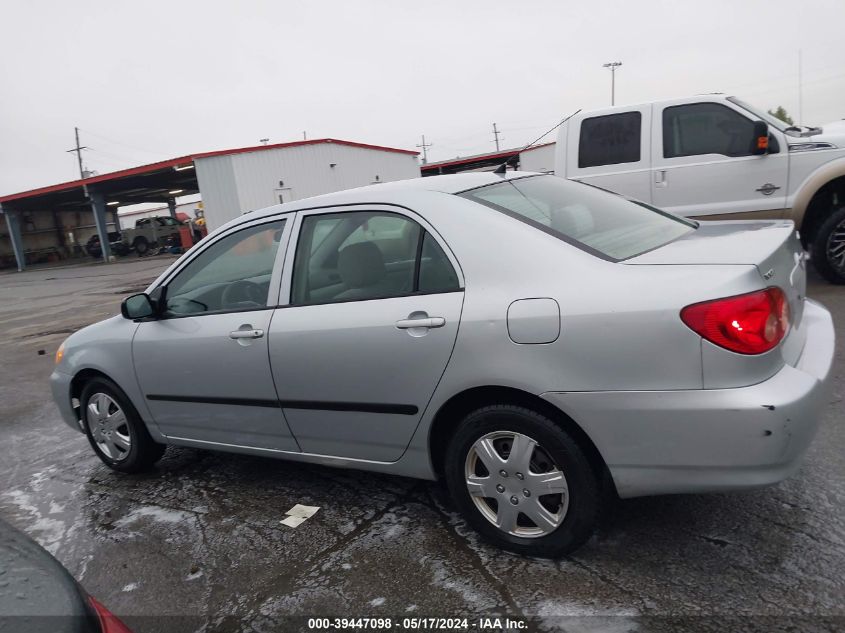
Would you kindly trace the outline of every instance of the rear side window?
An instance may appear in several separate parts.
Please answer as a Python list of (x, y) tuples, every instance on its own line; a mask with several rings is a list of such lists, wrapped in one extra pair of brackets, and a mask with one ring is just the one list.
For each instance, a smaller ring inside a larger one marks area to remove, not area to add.
[(508, 215), (604, 259), (618, 261), (638, 255), (672, 241), (694, 229), (696, 224), (589, 185), (574, 182), (555, 176), (542, 175), (509, 180), (464, 192), (460, 195)]
[(589, 118), (582, 120), (579, 143), (579, 168), (625, 163), (639, 162), (641, 158), (641, 113), (637, 111)]
[(416, 222), (402, 215), (386, 212), (344, 212), (334, 214), (312, 215), (303, 220), (293, 268), (292, 303), (298, 305), (381, 299), (420, 293), (448, 292), (459, 289), (458, 278), (450, 262), (436, 241)]
[(752, 142), (754, 138), (754, 124), (750, 119), (721, 104), (709, 103), (699, 103), (668, 107), (663, 110), (663, 153), (665, 158), (710, 154), (719, 154), (732, 157), (752, 155)]
[(434, 238), (427, 231), (423, 238), (419, 268), (419, 276), (418, 291), (422, 293), (451, 292), (459, 289), (460, 285), (457, 275), (447, 256)]

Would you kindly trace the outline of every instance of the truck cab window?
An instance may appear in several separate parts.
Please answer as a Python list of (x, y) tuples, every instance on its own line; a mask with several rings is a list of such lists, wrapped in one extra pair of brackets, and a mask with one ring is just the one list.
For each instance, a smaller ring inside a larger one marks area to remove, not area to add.
[(730, 157), (748, 156), (752, 154), (751, 142), (753, 138), (754, 125), (752, 121), (728, 107), (715, 103), (696, 103), (669, 107), (663, 110), (662, 120), (663, 126), (663, 153), (665, 158), (711, 154), (718, 154)]
[(641, 158), (641, 113), (636, 111), (588, 118), (582, 120), (580, 133), (578, 167), (583, 168), (614, 164), (639, 162)]

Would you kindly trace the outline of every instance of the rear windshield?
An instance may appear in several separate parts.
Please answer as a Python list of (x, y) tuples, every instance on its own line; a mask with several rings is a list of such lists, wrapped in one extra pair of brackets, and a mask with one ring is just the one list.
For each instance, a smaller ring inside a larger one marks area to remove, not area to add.
[(695, 229), (696, 224), (601, 189), (555, 176), (541, 175), (509, 180), (463, 192), (458, 195), (475, 201), (513, 217), (602, 258), (617, 261), (627, 259), (664, 245)]

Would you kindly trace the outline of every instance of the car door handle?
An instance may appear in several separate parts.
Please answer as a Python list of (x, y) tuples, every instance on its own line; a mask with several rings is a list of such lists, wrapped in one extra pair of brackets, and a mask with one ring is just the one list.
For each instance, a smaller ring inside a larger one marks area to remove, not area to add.
[(395, 323), (396, 328), (401, 329), (424, 328), (439, 328), (445, 326), (446, 320), (442, 317), (426, 317), (428, 318), (404, 319), (400, 320)]
[(229, 333), (229, 337), (232, 339), (255, 339), (260, 338), (264, 336), (264, 330), (260, 329), (245, 329), (241, 330), (236, 330)]
[(654, 175), (654, 183), (656, 187), (666, 187), (667, 184), (666, 179), (666, 170), (655, 170)]

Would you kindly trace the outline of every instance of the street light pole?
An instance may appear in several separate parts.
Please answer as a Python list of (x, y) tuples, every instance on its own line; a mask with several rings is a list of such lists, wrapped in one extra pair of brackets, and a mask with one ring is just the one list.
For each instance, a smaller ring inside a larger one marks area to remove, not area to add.
[(615, 105), (615, 74), (616, 68), (622, 65), (622, 62), (612, 62), (603, 64), (603, 67), (610, 68), (611, 72), (611, 106)]

